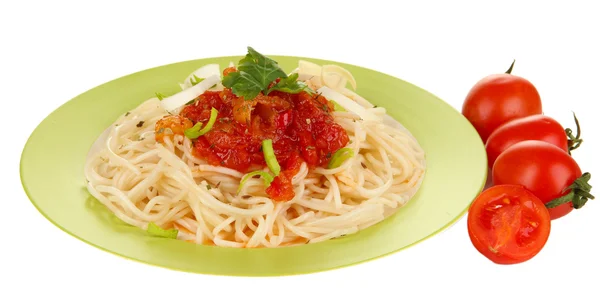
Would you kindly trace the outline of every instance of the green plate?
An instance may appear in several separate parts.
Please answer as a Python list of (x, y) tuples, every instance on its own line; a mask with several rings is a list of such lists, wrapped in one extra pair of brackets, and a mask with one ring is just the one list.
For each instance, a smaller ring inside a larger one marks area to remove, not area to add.
[[(411, 131), (426, 152), (427, 170), (421, 188), (408, 204), (383, 222), (352, 235), (328, 241), (307, 245), (269, 249), (238, 249), (196, 245), (181, 241), (149, 237), (144, 231), (127, 225), (116, 218), (85, 190), (84, 162), (89, 149), (101, 133), (122, 114), (159, 92), (168, 94), (178, 91), (178, 83), (201, 65), (218, 62), (223, 68), (231, 61), (236, 62), (242, 57), (220, 57), (182, 62), (141, 71), (106, 83), (77, 96), (54, 111), (34, 130), (23, 150), (21, 161), (21, 178), (23, 186), (31, 201), (46, 218), (70, 235), (101, 249), (137, 261), (177, 270), (207, 274), (251, 276), (270, 276), (309, 273), (342, 267), (374, 259), (407, 248), (445, 229), (465, 214), (470, 203), (483, 188), (487, 173), (487, 163), (484, 147), (474, 128), (459, 112), (427, 91), (397, 78), (364, 68), (337, 62), (303, 58), (318, 63), (334, 63), (346, 68), (355, 76), (358, 84), (357, 92), (376, 105), (386, 108), (389, 114)], [(301, 58), (295, 57), (273, 56), (285, 71), (291, 71)]]

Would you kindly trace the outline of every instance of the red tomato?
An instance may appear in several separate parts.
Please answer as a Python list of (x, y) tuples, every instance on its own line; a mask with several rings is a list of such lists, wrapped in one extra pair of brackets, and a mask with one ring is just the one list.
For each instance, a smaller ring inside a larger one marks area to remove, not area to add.
[(532, 83), (521, 77), (509, 74), (512, 67), (506, 73), (489, 75), (477, 82), (468, 94), (463, 104), (462, 113), (471, 123), (475, 128), (484, 142), (495, 129), (502, 124), (511, 120), (528, 116), (542, 113), (542, 107), (540, 95)]
[(498, 264), (513, 264), (527, 261), (539, 253), (546, 243), (550, 233), (551, 225), (549, 213), (541, 200), (522, 186), (514, 185), (497, 185), (486, 190), (477, 197), (469, 208), (467, 221), (469, 235), (472, 243), (478, 251), (492, 261)]
[(540, 140), (554, 145), (568, 153), (569, 149), (567, 134), (561, 125), (556, 120), (544, 115), (535, 115), (513, 120), (503, 124), (496, 129), (489, 137), (486, 143), (486, 148), (489, 166), (492, 167), (498, 155), (514, 144), (526, 140)]
[[(573, 158), (564, 150), (554, 145), (538, 140), (526, 140), (513, 145), (499, 155), (492, 169), (492, 180), (495, 185), (506, 184), (513, 184), (522, 185), (534, 194), (542, 201), (546, 203), (565, 195), (570, 192), (570, 186), (582, 176), (581, 169)], [(560, 218), (573, 210), (573, 203), (570, 201), (555, 208), (548, 209), (552, 219)], [(584, 192), (589, 192), (592, 186), (588, 187)]]

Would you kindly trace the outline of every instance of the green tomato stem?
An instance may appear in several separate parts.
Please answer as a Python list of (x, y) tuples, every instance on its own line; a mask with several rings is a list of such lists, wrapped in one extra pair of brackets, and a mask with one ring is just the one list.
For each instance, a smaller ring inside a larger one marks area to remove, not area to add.
[(569, 190), (568, 193), (545, 204), (546, 208), (555, 208), (561, 205), (571, 202), (573, 206), (573, 208), (578, 209), (582, 208), (588, 200), (592, 200), (596, 198), (590, 193), (592, 188), (592, 186), (588, 183), (591, 177), (591, 173), (586, 172), (582, 176), (578, 178), (569, 186), (563, 191)]
[(568, 152), (570, 156), (572, 151), (576, 149), (579, 148), (583, 141), (580, 136), (581, 136), (580, 124), (574, 112), (573, 115), (577, 130), (576, 135), (573, 135), (573, 131), (569, 128), (565, 129), (565, 132), (567, 136), (568, 140)]
[(509, 68), (505, 73), (506, 74), (511, 74), (512, 71), (514, 67), (515, 61), (514, 59), (513, 61)]

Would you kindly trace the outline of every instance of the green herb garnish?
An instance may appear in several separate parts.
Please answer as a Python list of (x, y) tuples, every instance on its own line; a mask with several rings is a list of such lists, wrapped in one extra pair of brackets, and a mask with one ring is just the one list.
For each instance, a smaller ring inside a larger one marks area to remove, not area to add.
[(306, 88), (309, 88), (305, 84), (297, 81), (299, 76), (296, 72), (288, 77), (280, 80), (277, 84), (267, 90), (266, 95), (273, 91), (279, 91), (294, 94), (298, 93), (302, 91)]
[(159, 237), (175, 239), (177, 238), (178, 230), (176, 229), (172, 229), (166, 230), (161, 228), (152, 222), (151, 221), (148, 225), (147, 232), (151, 235)]
[[(230, 88), (236, 96), (242, 97), (246, 100), (250, 100), (256, 97), (261, 92), (266, 95), (272, 91), (278, 91), (298, 93), (307, 86), (296, 81), (298, 77), (297, 74), (293, 74), (289, 77), (278, 65), (276, 61), (266, 57), (255, 50), (251, 47), (248, 47), (248, 52), (246, 56), (238, 62), (237, 71), (230, 73), (222, 79), (222, 83), (226, 88)], [(279, 82), (269, 89), (270, 84), (280, 78)]]

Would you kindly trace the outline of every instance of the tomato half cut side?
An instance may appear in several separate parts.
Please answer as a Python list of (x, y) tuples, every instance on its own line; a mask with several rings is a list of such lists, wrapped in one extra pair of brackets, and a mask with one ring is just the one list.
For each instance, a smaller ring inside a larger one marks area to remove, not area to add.
[(497, 264), (512, 264), (524, 262), (532, 258), (540, 252), (546, 243), (550, 234), (551, 222), (548, 211), (542, 201), (523, 187), (518, 185), (496, 185), (484, 191), (474, 200), (469, 209), (467, 222), (470, 239), (475, 248), (483, 255)]

